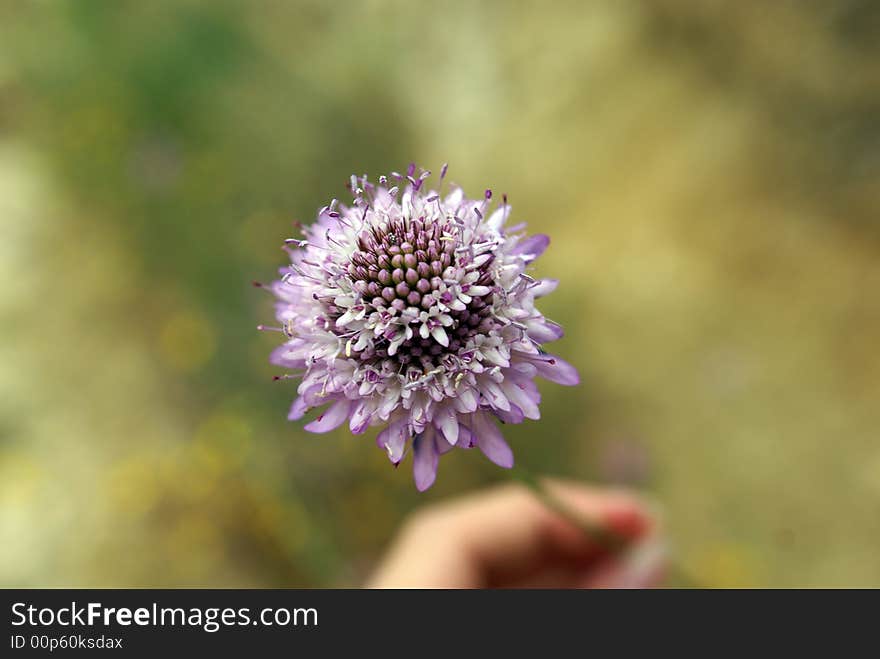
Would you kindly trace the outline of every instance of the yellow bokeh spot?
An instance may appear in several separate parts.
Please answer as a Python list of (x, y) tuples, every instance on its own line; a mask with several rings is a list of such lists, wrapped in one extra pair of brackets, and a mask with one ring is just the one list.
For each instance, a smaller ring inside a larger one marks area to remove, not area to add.
[(37, 462), (25, 454), (16, 452), (0, 456), (0, 501), (5, 505), (23, 504), (33, 497), (42, 479), (41, 468)]
[(206, 418), (196, 431), (194, 439), (194, 452), (211, 467), (219, 471), (226, 465), (239, 465), (249, 453), (252, 446), (252, 429), (247, 420), (241, 416), (227, 411), (219, 411)]
[(694, 573), (700, 582), (710, 587), (730, 588), (745, 587), (761, 587), (760, 571), (753, 553), (745, 546), (734, 544), (718, 544), (702, 548), (689, 563), (693, 566)]
[(181, 312), (172, 316), (161, 329), (159, 339), (159, 352), (163, 361), (170, 367), (175, 370), (186, 373), (195, 371), (203, 366), (209, 361), (216, 351), (216, 336), (214, 330), (208, 321), (202, 315), (191, 312)]

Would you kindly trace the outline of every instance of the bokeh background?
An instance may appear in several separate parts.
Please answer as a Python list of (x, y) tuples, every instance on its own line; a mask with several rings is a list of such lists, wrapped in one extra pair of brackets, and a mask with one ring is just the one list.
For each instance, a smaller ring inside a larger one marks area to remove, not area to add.
[(506, 475), (472, 451), (444, 456), (436, 487), (417, 495), (408, 467), (394, 471), (369, 437), (311, 436), (285, 419), (294, 384), (272, 382), (267, 356), (277, 338), (254, 330), (272, 317), (271, 300), (249, 282), (270, 279), (283, 262), (280, 241), (343, 188), (351, 172), (377, 174), (418, 162), (434, 169), (449, 160), (451, 178), (472, 190), (507, 191), (517, 217), (554, 239), (536, 272), (563, 280), (542, 310), (568, 329), (557, 349), (581, 369), (584, 385), (574, 389), (546, 385), (542, 420), (506, 430), (519, 460), (537, 471), (644, 488), (662, 503), (679, 562), (702, 584), (714, 586), (880, 586), (880, 13), (875, 2), (535, 2), (3, 2), (0, 20), (0, 584), (26, 586), (339, 586), (360, 584), (402, 519), (418, 507), (503, 480)]

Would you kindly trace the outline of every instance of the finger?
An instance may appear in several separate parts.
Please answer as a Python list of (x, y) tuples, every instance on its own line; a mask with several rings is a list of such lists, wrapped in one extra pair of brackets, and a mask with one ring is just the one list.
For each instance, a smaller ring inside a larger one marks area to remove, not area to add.
[(625, 541), (630, 541), (648, 532), (652, 526), (652, 518), (646, 506), (632, 494), (620, 491), (598, 490), (576, 482), (546, 481), (545, 487), (567, 512), (566, 516), (551, 508), (531, 491), (522, 487), (504, 488), (466, 511), (459, 523), (464, 545), (490, 585), (537, 579), (542, 572), (550, 572), (571, 585), (572, 572), (581, 572), (611, 550), (606, 540), (585, 532), (584, 526), (573, 523), (569, 516), (577, 516), (591, 528)]
[[(602, 548), (579, 527), (550, 509), (525, 487), (510, 485), (440, 506), (419, 516), (403, 533), (376, 574), (371, 585), (391, 587), (421, 586), (428, 587), (473, 587), (511, 582), (538, 573), (547, 566), (563, 566), (563, 571), (582, 571), (586, 560), (602, 552)], [(651, 516), (644, 504), (631, 494), (592, 489), (579, 483), (552, 481), (546, 485), (560, 501), (593, 524), (630, 538), (638, 537), (651, 528)], [(567, 583), (571, 584), (571, 572), (565, 572)]]
[(661, 585), (665, 578), (668, 565), (668, 552), (665, 543), (658, 537), (652, 537), (639, 542), (621, 556), (609, 557), (599, 565), (583, 574), (578, 587), (587, 588), (612, 588), (619, 589), (652, 588)]

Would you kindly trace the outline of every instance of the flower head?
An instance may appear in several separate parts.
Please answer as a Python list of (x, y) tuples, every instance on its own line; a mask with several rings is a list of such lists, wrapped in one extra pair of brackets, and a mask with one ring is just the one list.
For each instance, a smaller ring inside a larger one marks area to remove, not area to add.
[(506, 198), (493, 211), (491, 190), (477, 199), (467, 198), (459, 187), (443, 192), (444, 165), (437, 190), (425, 186), (429, 173), (410, 166), (406, 175), (394, 173), (373, 183), (365, 176), (351, 178), (352, 205), (333, 202), (319, 212), (316, 222), (303, 230), (304, 238), (286, 241), (291, 261), (271, 287), (277, 298), (276, 315), (287, 340), (272, 353), (272, 363), (301, 372), (301, 380), (288, 419), (299, 420), (312, 408), (325, 407), (305, 428), (318, 434), (329, 431), (348, 421), (352, 433), (361, 433), (371, 426), (383, 426), (376, 441), (396, 466), (412, 446), (415, 482), (420, 491), (434, 483), (439, 456), (453, 448), (478, 448), (498, 466), (513, 467), (513, 456), (495, 421), (510, 423), (539, 418), (540, 395), (533, 380), (537, 375), (564, 385), (578, 384), (577, 370), (561, 359), (544, 352), (541, 345), (562, 337), (563, 331), (535, 308), (535, 299), (552, 292), (557, 281), (532, 279), (525, 271), (550, 243), (546, 235), (525, 235), (524, 225), (508, 226), (509, 207)]

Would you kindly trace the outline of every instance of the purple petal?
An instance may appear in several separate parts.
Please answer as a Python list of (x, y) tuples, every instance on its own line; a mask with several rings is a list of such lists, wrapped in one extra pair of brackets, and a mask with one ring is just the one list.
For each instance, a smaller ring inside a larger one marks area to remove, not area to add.
[(315, 433), (326, 433), (340, 426), (347, 419), (351, 403), (346, 399), (340, 399), (331, 405), (314, 420), (305, 426), (305, 430)]
[(545, 251), (549, 244), (550, 240), (548, 236), (544, 234), (536, 234), (526, 238), (518, 243), (513, 249), (511, 253), (515, 255), (523, 255), (529, 260), (533, 260), (540, 256)]
[(558, 324), (545, 319), (540, 320), (533, 320), (526, 322), (527, 329), (529, 337), (539, 343), (545, 343), (560, 339), (564, 334), (563, 329)]
[(435, 427), (440, 431), (447, 442), (451, 445), (455, 445), (458, 441), (459, 429), (459, 424), (457, 416), (452, 408), (445, 408), (438, 413), (434, 420)]
[(414, 454), (413, 473), (416, 486), (419, 491), (425, 491), (434, 484), (439, 460), (439, 455), (435, 445), (433, 429), (429, 428), (414, 440)]
[(391, 424), (379, 433), (376, 440), (379, 447), (386, 451), (392, 463), (397, 464), (403, 459), (406, 447), (406, 443), (409, 438), (409, 429), (406, 421), (398, 421)]
[(536, 368), (540, 376), (550, 381), (563, 385), (572, 386), (580, 383), (579, 373), (575, 367), (559, 357), (554, 355), (545, 354), (534, 358), (530, 361)]
[[(435, 446), (440, 456), (452, 450), (455, 446), (451, 445), (445, 440), (438, 437), (435, 440)], [(468, 431), (462, 426), (460, 426), (459, 433), (459, 443), (466, 441), (468, 436), (462, 435)]]
[(288, 420), (295, 421), (301, 419), (309, 408), (303, 396), (298, 396), (293, 402), (288, 415)]
[(500, 431), (493, 421), (484, 414), (478, 413), (473, 416), (473, 432), (476, 436), (479, 448), (490, 461), (504, 468), (512, 468), (514, 463), (513, 453)]
[[(463, 424), (459, 424), (459, 440), (457, 445), (458, 447), (467, 449), (472, 448), (475, 444), (475, 440), (470, 429)], [(441, 450), (441, 454), (445, 452)]]
[(372, 418), (373, 406), (365, 401), (356, 406), (351, 416), (350, 423), (350, 429), (353, 434), (362, 434), (367, 428)]
[(458, 392), (457, 396), (454, 401), (455, 409), (460, 412), (467, 413), (476, 411), (479, 403), (476, 393), (468, 387), (462, 387)]
[(537, 389), (531, 381), (523, 381), (519, 382), (515, 381), (510, 378), (506, 378), (501, 385), (504, 392), (510, 402), (522, 410), (523, 414), (527, 418), (536, 420), (540, 418), (540, 412), (538, 406), (540, 399), (540, 395)]
[(270, 355), (269, 362), (272, 364), (288, 368), (298, 368), (304, 365), (304, 359), (292, 357), (294, 347), (287, 343), (273, 349)]
[(510, 410), (504, 410), (496, 409), (492, 411), (502, 422), (509, 424), (518, 424), (524, 422), (525, 416), (520, 408), (515, 405), (511, 405)]

